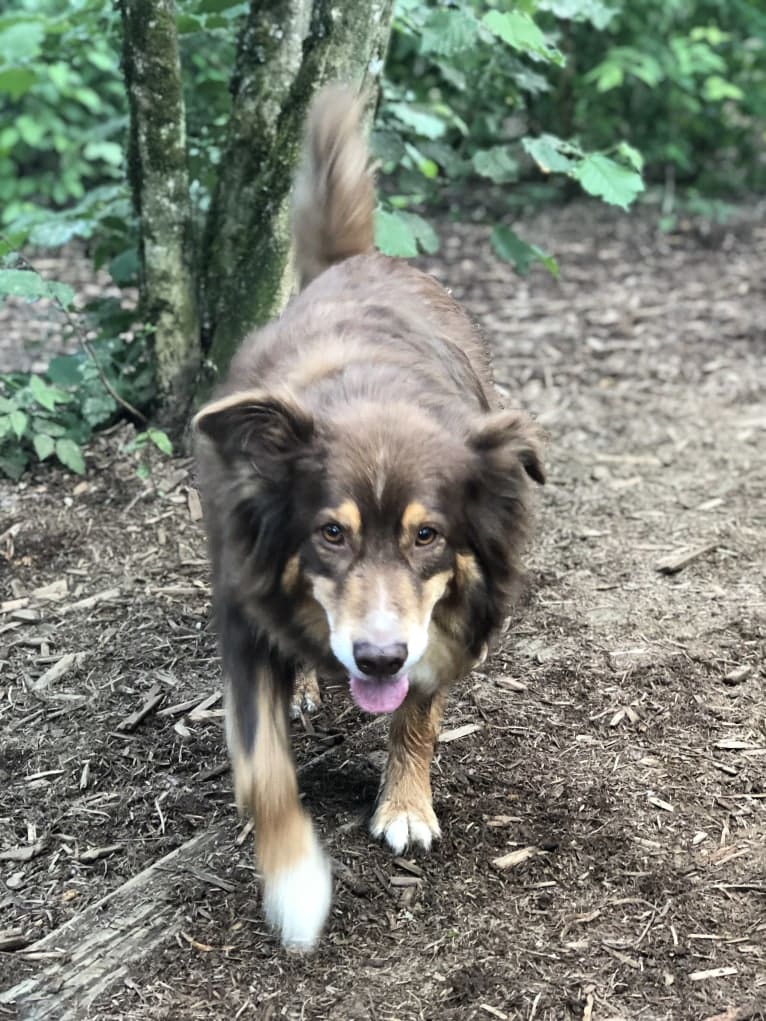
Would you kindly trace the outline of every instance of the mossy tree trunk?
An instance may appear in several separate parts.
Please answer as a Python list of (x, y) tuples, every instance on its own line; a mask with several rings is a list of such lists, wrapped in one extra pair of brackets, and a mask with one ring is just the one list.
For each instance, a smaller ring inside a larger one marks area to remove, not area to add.
[(231, 84), (233, 103), (227, 139), (200, 249), (194, 243), (185, 136), (185, 117), (174, 0), (119, 0), (124, 30), (123, 64), (130, 105), (129, 175), (140, 226), (142, 316), (152, 331), (164, 424), (176, 428), (182, 424), (192, 400), (206, 397), (215, 378), (225, 370), (235, 348), (249, 330), (263, 324), (280, 311), (291, 289), (289, 211), (292, 177), (299, 152), (307, 107), (316, 89), (327, 81), (342, 80), (358, 85), (373, 103), (389, 37), (393, 0), (252, 0), (238, 43), (236, 64)]
[(377, 76), (381, 71), (390, 33), (393, 0), (252, 0), (249, 15), (241, 36), (232, 87), (233, 110), (215, 194), (209, 214), (203, 248), (204, 333), (208, 359), (218, 373), (225, 370), (235, 348), (249, 330), (263, 324), (280, 311), (291, 289), (289, 211), (292, 176), (300, 148), (304, 120), (311, 97), (320, 85), (337, 79), (356, 84), (374, 101)]
[(160, 393), (162, 424), (176, 432), (186, 417), (200, 365), (201, 351), (193, 261), (192, 219), (186, 147), (185, 113), (174, 0), (119, 0), (123, 26), (123, 69), (130, 107), (129, 176), (135, 210), (139, 219), (141, 316), (151, 331), (157, 381)]

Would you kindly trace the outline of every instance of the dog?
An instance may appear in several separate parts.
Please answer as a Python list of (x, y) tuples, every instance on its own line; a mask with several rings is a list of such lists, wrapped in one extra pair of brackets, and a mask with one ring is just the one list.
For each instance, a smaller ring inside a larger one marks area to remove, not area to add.
[(354, 702), (367, 713), (390, 713), (389, 755), (370, 829), (399, 855), (409, 846), (427, 849), (441, 833), (432, 805), (430, 765), (448, 687), (472, 669), (503, 621), (521, 575), (520, 555), (528, 534), (530, 481), (544, 483), (541, 438), (534, 421), (519, 410), (501, 410), (483, 339), (463, 310), (434, 279), (403, 261), (374, 251), (375, 186), (360, 126), (360, 104), (351, 89), (333, 85), (321, 91), (309, 110), (303, 162), (295, 183), (293, 221), (295, 264), (301, 289), (278, 318), (244, 340), (219, 391), (194, 417), (198, 474), (207, 530), (220, 649), (227, 684), (226, 726), (237, 804), (253, 816), (265, 915), (287, 947), (311, 949), (321, 935), (331, 904), (331, 871), (310, 819), (300, 802), (289, 738), (289, 712), (296, 681), (343, 670)]

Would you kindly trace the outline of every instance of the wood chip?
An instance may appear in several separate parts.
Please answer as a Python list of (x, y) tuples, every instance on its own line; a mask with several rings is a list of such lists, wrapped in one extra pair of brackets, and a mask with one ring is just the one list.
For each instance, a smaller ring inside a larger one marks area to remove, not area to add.
[(33, 938), (24, 934), (24, 931), (20, 929), (9, 929), (7, 930), (0, 930), (0, 952), (6, 952), (15, 951), (24, 948), (33, 942)]
[(446, 743), (458, 740), (470, 735), (481, 729), (481, 724), (474, 723), (470, 723), (456, 728), (444, 731), (439, 735), (438, 740), (441, 743)]
[(417, 886), (421, 885), (423, 881), (420, 877), (409, 875), (407, 876), (392, 876), (389, 881), (391, 886), (397, 888)]
[(509, 1015), (498, 1009), (488, 1004), (480, 1004), (480, 1009), (490, 1015), (503, 1021), (508, 1021)]
[(199, 942), (183, 930), (180, 930), (180, 935), (195, 949), (202, 952), (211, 952), (215, 949), (213, 946)]
[(30, 601), (29, 597), (22, 597), (0, 602), (0, 613), (4, 614), (27, 607)]
[(538, 846), (529, 845), (515, 850), (492, 861), (492, 865), (499, 869), (506, 869), (515, 867), (536, 856), (544, 853)]
[(188, 718), (191, 723), (210, 718), (210, 708), (217, 703), (222, 697), (221, 691), (217, 691), (212, 694), (201, 701), (192, 712), (190, 712)]
[(495, 679), (495, 684), (500, 687), (519, 692), (524, 692), (528, 690), (528, 685), (525, 683), (508, 676), (502, 676)]
[(730, 750), (736, 750), (753, 749), (757, 747), (753, 742), (735, 738), (726, 738), (715, 743), (714, 747), (719, 749)]
[(706, 1018), (705, 1021), (748, 1021), (757, 1017), (761, 1016), (762, 1006), (752, 1003), (753, 1004), (736, 1007), (730, 1007), (724, 1012)]
[(89, 848), (79, 854), (78, 860), (82, 863), (91, 863), (107, 856), (117, 851), (122, 850), (124, 845), (120, 843), (99, 847)]
[(33, 844), (18, 846), (0, 852), (0, 861), (26, 862), (31, 860), (43, 853), (49, 844), (49, 838), (45, 836)]
[(674, 810), (671, 804), (653, 795), (649, 795), (647, 800), (651, 805), (664, 811), (672, 813)]
[(752, 665), (746, 664), (731, 670), (723, 676), (725, 682), (732, 685), (740, 683), (746, 679), (752, 672)]
[(190, 518), (193, 522), (200, 521), (203, 516), (202, 508), (199, 496), (197, 490), (192, 488), (187, 488), (187, 505)]
[(401, 857), (397, 857), (393, 859), (393, 864), (414, 876), (419, 877), (424, 876), (424, 870), (419, 866), (413, 862)]
[(60, 607), (60, 613), (65, 614), (90, 609), (103, 602), (110, 602), (116, 600), (120, 595), (120, 589), (116, 588), (101, 591), (91, 596), (67, 605)]
[(62, 578), (41, 587), (34, 589), (31, 593), (32, 598), (41, 601), (59, 601), (65, 598), (68, 593), (68, 587), (66, 578)]
[(655, 567), (658, 572), (669, 575), (679, 572), (696, 560), (717, 548), (718, 543), (713, 543), (691, 549), (684, 547), (671, 553), (657, 561)]
[(738, 968), (734, 966), (728, 966), (692, 972), (689, 976), (690, 981), (696, 982), (731, 976), (738, 974)]
[(78, 653), (68, 653), (63, 656), (51, 667), (46, 671), (31, 685), (31, 689), (35, 692), (39, 692), (47, 689), (53, 684), (72, 671), (82, 665), (88, 655), (85, 651)]
[(165, 696), (165, 692), (156, 684), (150, 691), (143, 705), (137, 710), (118, 724), (116, 729), (121, 732), (132, 731), (161, 703)]
[(213, 873), (203, 871), (194, 867), (187, 867), (186, 871), (200, 881), (207, 884), (218, 888), (228, 893), (235, 892), (238, 888), (237, 884), (218, 876)]

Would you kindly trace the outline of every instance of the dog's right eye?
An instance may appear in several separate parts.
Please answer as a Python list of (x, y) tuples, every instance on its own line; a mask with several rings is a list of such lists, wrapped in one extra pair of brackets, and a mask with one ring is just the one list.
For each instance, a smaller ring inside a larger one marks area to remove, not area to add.
[(344, 542), (344, 532), (342, 527), (333, 521), (322, 526), (320, 530), (323, 539), (328, 543), (335, 546), (341, 546)]

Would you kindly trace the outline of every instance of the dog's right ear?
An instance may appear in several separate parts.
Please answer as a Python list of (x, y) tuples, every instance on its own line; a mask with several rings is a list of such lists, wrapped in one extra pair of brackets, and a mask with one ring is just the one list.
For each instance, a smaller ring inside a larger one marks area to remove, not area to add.
[(270, 464), (287, 460), (307, 446), (314, 434), (313, 417), (289, 399), (279, 398), (258, 391), (233, 394), (214, 401), (201, 409), (193, 420), (193, 426), (212, 441), (226, 462), (244, 458), (257, 468), (264, 469)]

